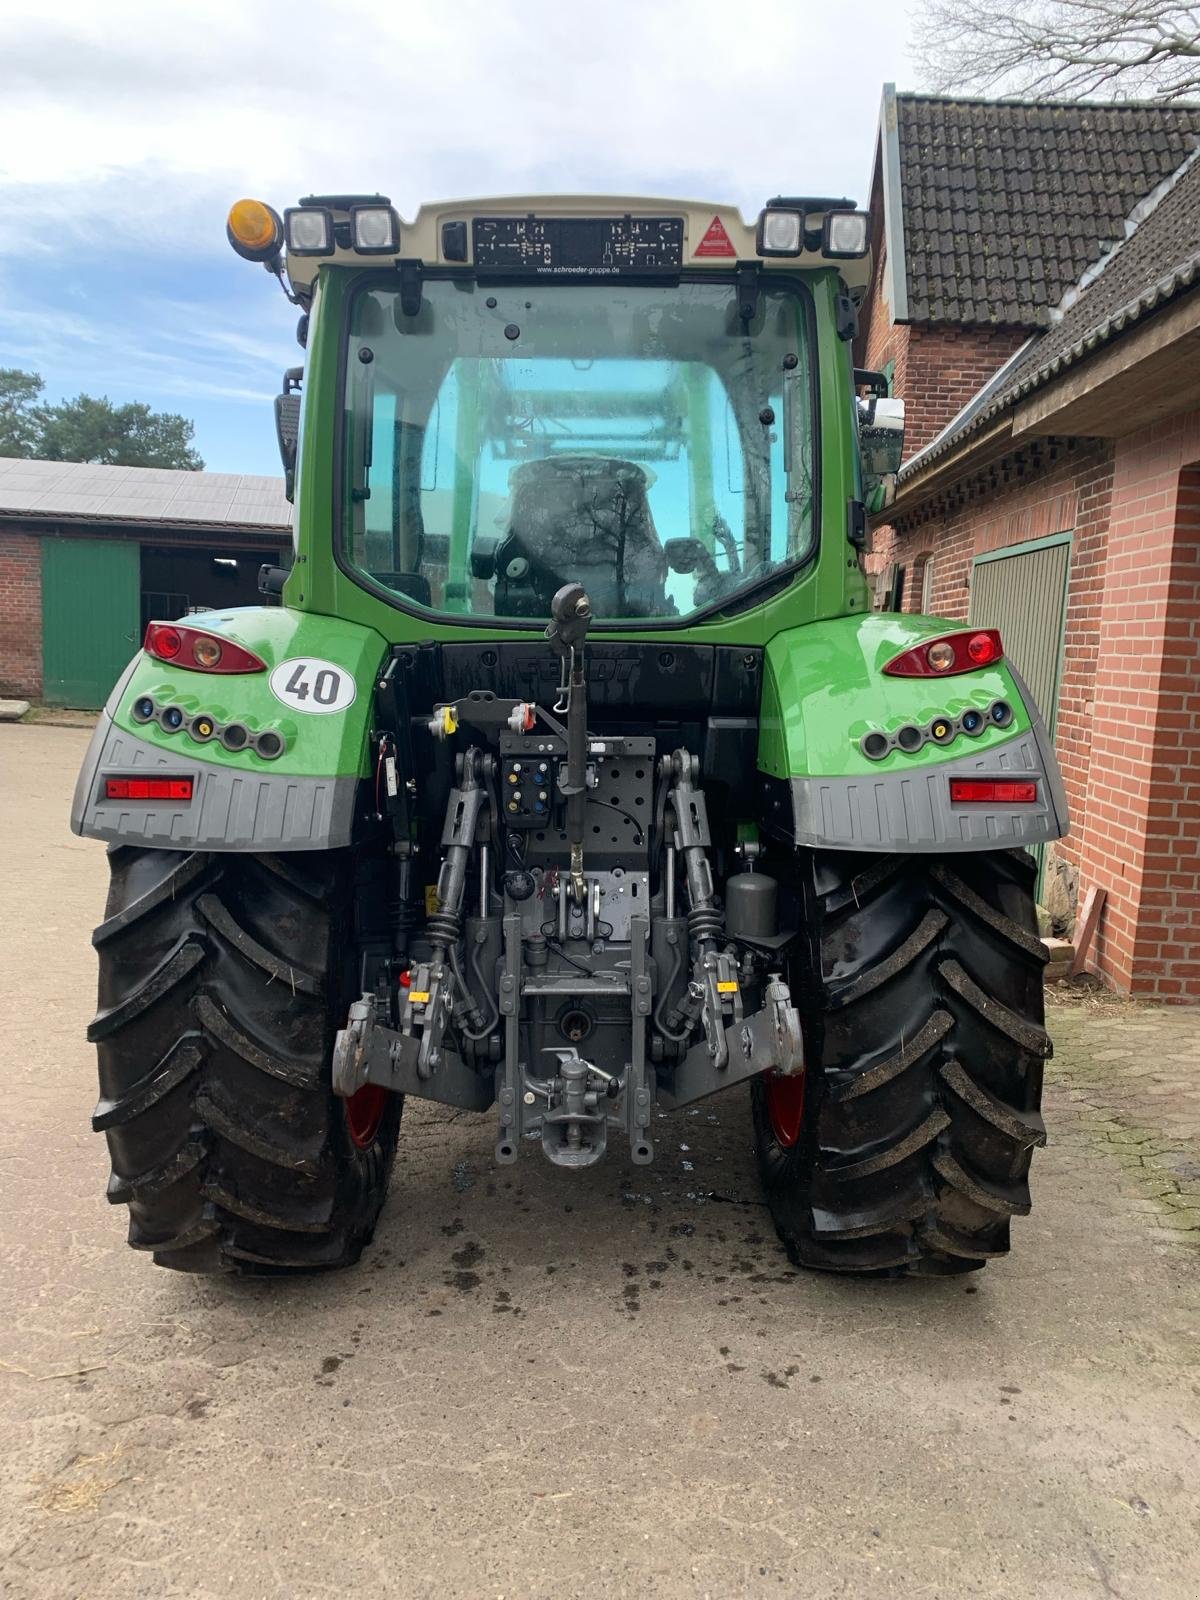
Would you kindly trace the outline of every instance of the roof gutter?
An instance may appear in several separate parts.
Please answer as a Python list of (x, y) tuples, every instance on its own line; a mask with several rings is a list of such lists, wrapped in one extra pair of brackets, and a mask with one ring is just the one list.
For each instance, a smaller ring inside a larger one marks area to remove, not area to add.
[(879, 142), (882, 169), (885, 236), (887, 244), (887, 283), (893, 322), (906, 323), (909, 319), (905, 234), (904, 230), (896, 89), (894, 83), (885, 83), (880, 113)]
[(956, 448), (922, 464), (913, 475), (899, 481), (894, 501), (872, 520), (874, 525), (888, 524), (916, 510), (932, 497), (960, 480), (971, 472), (1002, 458), (1013, 446), (1013, 420), (1011, 414), (1003, 414), (991, 427), (966, 436)]
[(117, 516), (100, 512), (65, 512), (51, 508), (22, 510), (0, 507), (0, 527), (39, 533), (61, 527), (86, 528), (101, 536), (113, 533), (126, 534), (151, 542), (154, 535), (193, 535), (207, 539), (215, 536), (227, 536), (230, 542), (264, 540), (268, 542), (287, 541), (293, 536), (291, 524), (272, 523), (266, 524), (216, 522), (165, 517), (140, 518), (126, 514)]

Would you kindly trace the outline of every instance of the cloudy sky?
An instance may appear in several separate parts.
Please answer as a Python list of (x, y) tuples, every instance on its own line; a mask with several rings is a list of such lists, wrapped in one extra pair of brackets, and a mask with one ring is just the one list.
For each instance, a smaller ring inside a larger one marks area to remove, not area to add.
[(181, 412), (195, 420), (198, 449), (215, 471), (277, 472), (270, 402), (283, 368), (298, 362), (294, 313), (266, 273), (231, 254), (223, 223), (231, 199), (250, 194), (284, 207), (306, 192), (383, 191), (406, 217), (427, 199), (563, 191), (659, 194), (737, 202), (748, 215), (777, 191), (866, 195), (882, 82), (907, 79), (905, 4), (878, 0), (605, 0), (202, 0), (0, 0), (0, 365), (40, 371), (54, 400), (83, 391)]

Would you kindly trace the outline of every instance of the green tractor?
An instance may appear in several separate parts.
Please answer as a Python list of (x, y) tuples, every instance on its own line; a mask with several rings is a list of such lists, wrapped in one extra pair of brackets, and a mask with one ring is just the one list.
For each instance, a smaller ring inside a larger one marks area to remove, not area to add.
[(406, 224), (383, 196), (312, 196), (281, 216), (256, 200), (234, 205), (227, 232), (239, 254), (264, 264), (298, 307), (306, 367), (288, 372), (275, 412), (296, 525), (291, 564), (262, 572), (265, 606), (155, 621), (104, 712), (76, 788), (74, 830), (110, 843), (111, 894), (98, 930), (100, 1099), (93, 1121), (111, 1150), (110, 1199), (128, 1206), (130, 1244), (175, 1269), (264, 1273), (346, 1266), (369, 1241), (385, 1196), (407, 1094), (491, 1115), (499, 1164), (540, 1151), (559, 1166), (653, 1161), (658, 1113), (748, 1083), (764, 1193), (791, 1261), (833, 1271), (940, 1274), (971, 1270), (1009, 1249), (1009, 1218), (1027, 1212), (1046, 1038), (1032, 851), (1067, 828), (1063, 789), (1043, 722), (994, 631), (872, 610), (863, 565), (869, 508), (885, 504), (902, 446), (902, 409), (880, 375), (854, 369), (850, 345), (870, 268), (867, 218), (842, 199), (779, 198), (750, 226), (729, 206), (624, 198), (511, 199), (427, 206)]

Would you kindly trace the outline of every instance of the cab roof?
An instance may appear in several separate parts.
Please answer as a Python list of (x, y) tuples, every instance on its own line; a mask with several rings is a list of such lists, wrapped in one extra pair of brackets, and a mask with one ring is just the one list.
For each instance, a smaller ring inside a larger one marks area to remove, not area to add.
[(853, 201), (828, 197), (779, 197), (770, 206), (804, 212), (805, 248), (796, 256), (761, 255), (758, 246), (756, 218), (747, 223), (738, 208), (721, 202), (607, 195), (554, 195), (506, 196), (430, 203), (421, 207), (412, 220), (398, 219), (398, 249), (371, 256), (353, 248), (348, 224), (352, 207), (390, 207), (386, 195), (306, 195), (299, 206), (324, 208), (333, 215), (335, 248), (321, 256), (286, 253), (286, 270), (295, 293), (307, 299), (320, 265), (361, 267), (371, 262), (418, 261), (428, 268), (476, 268), (476, 222), (518, 218), (537, 224), (569, 219), (612, 222), (642, 219), (677, 222), (683, 227), (676, 265), (685, 270), (729, 271), (750, 261), (767, 270), (802, 271), (836, 268), (857, 300), (865, 290), (871, 277), (871, 252), (855, 258), (834, 258), (822, 253), (818, 239), (827, 212), (855, 210)]

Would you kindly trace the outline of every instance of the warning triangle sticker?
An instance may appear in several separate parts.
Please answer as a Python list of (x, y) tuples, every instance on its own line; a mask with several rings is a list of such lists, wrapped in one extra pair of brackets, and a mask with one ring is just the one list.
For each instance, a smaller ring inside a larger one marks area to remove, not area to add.
[(714, 215), (712, 220), (694, 252), (694, 257), (736, 257), (736, 251), (724, 225), (719, 216)]

